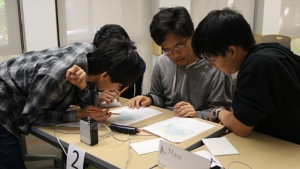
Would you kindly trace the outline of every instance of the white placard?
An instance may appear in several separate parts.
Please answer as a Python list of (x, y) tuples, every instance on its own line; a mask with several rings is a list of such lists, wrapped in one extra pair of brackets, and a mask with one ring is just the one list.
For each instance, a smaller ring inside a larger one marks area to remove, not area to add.
[(86, 152), (70, 144), (68, 148), (67, 160), (67, 164), (66, 169), (83, 169), (84, 163), (85, 153)]
[(160, 142), (158, 154), (158, 165), (165, 168), (172, 169), (186, 169), (184, 168), (193, 169), (210, 169), (211, 163), (211, 161), (207, 159), (190, 152), (177, 147), (173, 145), (161, 140)]
[(205, 150), (201, 150), (201, 151), (194, 152), (194, 154), (196, 154), (205, 158), (209, 160), (211, 160), (211, 168), (216, 167), (214, 166), (218, 166), (223, 169), (223, 167), (219, 161), (209, 152)]

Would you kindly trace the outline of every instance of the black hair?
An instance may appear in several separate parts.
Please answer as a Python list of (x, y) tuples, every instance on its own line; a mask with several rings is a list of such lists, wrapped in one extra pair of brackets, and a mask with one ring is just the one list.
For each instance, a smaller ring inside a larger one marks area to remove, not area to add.
[(101, 44), (94, 52), (87, 55), (88, 65), (88, 74), (94, 75), (98, 75), (105, 72), (110, 76), (112, 83), (119, 83), (123, 85), (123, 86), (127, 86), (132, 84), (136, 82), (140, 74), (141, 68), (141, 62), (138, 54), (135, 50), (136, 48), (132, 41), (120, 38), (111, 38), (104, 41), (106, 42)]
[(130, 40), (130, 39), (127, 33), (124, 28), (119, 25), (115, 24), (106, 24), (97, 31), (94, 37), (93, 44), (95, 46), (98, 48), (102, 42), (113, 37), (119, 36), (118, 37), (122, 36), (127, 39)]
[(174, 33), (179, 35), (185, 38), (189, 37), (193, 34), (194, 28), (194, 26), (191, 18), (190, 15), (186, 9), (187, 8), (181, 7), (174, 7), (172, 8), (160, 8), (160, 11), (155, 15), (154, 16), (150, 26), (150, 33), (152, 38), (155, 42), (156, 44), (161, 45), (161, 43), (165, 40), (165, 36), (170, 33)]
[(243, 15), (236, 11), (228, 8), (225, 8), (221, 10), (213, 10), (200, 22), (195, 31), (192, 38), (192, 47), (195, 55), (200, 58), (203, 53), (206, 57), (217, 56), (225, 56), (229, 46), (231, 45), (240, 46), (245, 50), (248, 51), (255, 45), (255, 41), (250, 26), (244, 18)]

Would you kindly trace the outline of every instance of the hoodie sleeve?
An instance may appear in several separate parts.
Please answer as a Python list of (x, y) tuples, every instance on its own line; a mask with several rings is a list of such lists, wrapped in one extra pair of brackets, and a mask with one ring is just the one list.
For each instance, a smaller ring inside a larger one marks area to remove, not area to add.
[(232, 93), (231, 91), (232, 79), (230, 75), (225, 75), (225, 74), (221, 72), (217, 72), (213, 79), (211, 86), (211, 90), (208, 98), (207, 101), (208, 108), (200, 111), (196, 111), (197, 117), (200, 118), (208, 120), (210, 116), (210, 114), (213, 108), (217, 106), (223, 106), (228, 110), (232, 109), (231, 108), (232, 102)]
[(164, 89), (162, 84), (162, 80), (161, 73), (162, 75), (160, 68), (158, 64), (155, 64), (154, 68), (153, 69), (151, 80), (151, 86), (149, 95), (151, 95), (153, 100), (152, 105), (160, 107), (164, 107), (166, 99), (165, 95), (164, 94)]

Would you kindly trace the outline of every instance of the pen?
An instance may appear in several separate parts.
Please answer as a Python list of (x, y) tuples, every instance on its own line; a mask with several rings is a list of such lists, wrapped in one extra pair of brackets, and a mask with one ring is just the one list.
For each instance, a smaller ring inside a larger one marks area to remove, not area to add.
[(116, 95), (120, 96), (123, 92), (129, 88), (128, 86), (124, 88)]
[[(120, 113), (117, 113), (109, 112), (113, 115), (120, 115)], [(97, 111), (91, 110), (88, 112), (92, 113), (99, 112)]]
[(113, 113), (111, 112), (112, 115), (120, 115), (120, 113)]

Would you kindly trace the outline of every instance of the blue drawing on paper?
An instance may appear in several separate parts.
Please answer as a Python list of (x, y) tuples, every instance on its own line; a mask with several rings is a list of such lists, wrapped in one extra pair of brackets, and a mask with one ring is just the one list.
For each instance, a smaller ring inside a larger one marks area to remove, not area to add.
[(109, 121), (116, 124), (126, 125), (130, 124), (134, 122), (138, 119), (142, 118), (142, 116), (140, 115), (134, 114), (130, 112), (126, 111), (124, 111), (120, 112), (120, 115), (116, 116), (112, 116), (107, 120)]
[(183, 127), (173, 124), (171, 124), (161, 127), (157, 128), (156, 130), (163, 133), (163, 134), (167, 135), (171, 138), (175, 140), (181, 139), (193, 133), (194, 132)]

